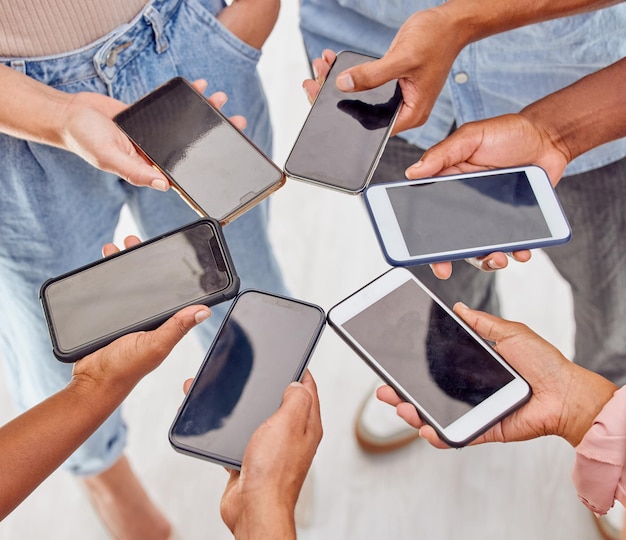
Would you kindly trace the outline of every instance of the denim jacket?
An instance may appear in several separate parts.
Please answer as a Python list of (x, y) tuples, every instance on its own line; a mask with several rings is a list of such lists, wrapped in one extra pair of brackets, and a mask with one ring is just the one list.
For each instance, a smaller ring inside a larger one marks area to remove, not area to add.
[[(531, 25), (490, 37), (466, 46), (454, 62), (446, 83), (426, 123), (419, 128), (402, 133), (403, 138), (423, 148), (428, 148), (446, 136), (453, 125), (518, 111), (528, 104), (626, 56), (626, 4), (618, 5), (589, 13)], [(377, 56), (383, 56), (400, 26), (413, 12), (441, 4), (441, 0), (301, 0), (300, 24), (307, 52), (311, 59), (319, 56), (324, 48), (354, 50)], [(576, 174), (604, 166), (626, 156), (626, 139), (621, 139), (601, 146), (579, 157), (568, 166), (565, 174)], [(614, 81), (623, 85), (626, 81)]]

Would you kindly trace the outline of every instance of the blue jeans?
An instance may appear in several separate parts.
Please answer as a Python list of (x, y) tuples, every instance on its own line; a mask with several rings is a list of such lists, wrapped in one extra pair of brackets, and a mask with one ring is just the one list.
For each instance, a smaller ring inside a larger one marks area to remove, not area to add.
[[(0, 351), (9, 387), (18, 409), (27, 409), (68, 384), (72, 367), (55, 360), (37, 294), (44, 280), (100, 258), (102, 245), (112, 240), (122, 206), (128, 205), (144, 239), (150, 238), (199, 218), (171, 189), (166, 193), (131, 186), (122, 179), (95, 169), (70, 152), (1, 135), (0, 204)], [(131, 103), (175, 75), (192, 80), (203, 78), (209, 82), (208, 94), (221, 89), (230, 96), (223, 113), (246, 115), (249, 124), (246, 132), (266, 153), (270, 153), (272, 135), (266, 100), (255, 68), (261, 52), (240, 41), (218, 22), (214, 15), (224, 7), (221, 0), (154, 0), (133, 21), (86, 48), (51, 57), (31, 59), (0, 59), (4, 63), (43, 83), (69, 93), (85, 91), (98, 92)], [(285, 294), (286, 290), (267, 235), (268, 205), (266, 200), (224, 228), (225, 235), (244, 288), (253, 287)], [(104, 424), (65, 464), (74, 474), (94, 475), (108, 468), (119, 458), (125, 445), (126, 429), (119, 409)], [(207, 348), (228, 306), (224, 304), (213, 308), (213, 316), (197, 331)], [(127, 42), (114, 59), (110, 51)]]
[[(575, 341), (575, 362), (604, 376), (620, 386), (626, 384), (626, 253), (624, 248), (626, 237), (626, 158), (584, 173), (567, 176), (560, 181), (556, 190), (572, 228), (572, 240), (564, 245), (545, 249), (553, 264), (572, 289), (576, 328)], [(451, 279), (443, 281), (436, 279), (427, 265), (411, 268), (412, 272), (424, 281), (450, 305), (460, 300), (474, 308), (497, 314), (499, 308), (495, 285), (495, 273), (481, 272), (463, 261), (454, 261)], [(405, 169), (421, 157), (423, 150), (396, 136), (389, 140), (371, 183), (382, 183), (403, 178)]]

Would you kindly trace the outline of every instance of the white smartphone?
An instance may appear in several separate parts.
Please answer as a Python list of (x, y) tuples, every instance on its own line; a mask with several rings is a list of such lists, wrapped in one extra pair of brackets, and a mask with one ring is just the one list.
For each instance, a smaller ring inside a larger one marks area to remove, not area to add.
[(336, 85), (336, 76), (347, 68), (371, 61), (377, 58), (349, 51), (341, 51), (337, 56), (313, 104), (287, 160), (284, 169), (286, 174), (293, 178), (310, 182), (347, 193), (358, 194), (368, 185), (383, 151), (402, 101), (401, 90), (395, 80), (373, 89), (351, 93), (341, 92)]
[(332, 308), (327, 315), (328, 323), (349, 346), (388, 384), (393, 387), (401, 398), (414, 405), (423, 421), (431, 425), (449, 446), (463, 447), (528, 400), (532, 394), (530, 386), (492, 347), (475, 333), (449, 308), (406, 268), (393, 268)]
[(364, 193), (366, 204), (380, 244), (387, 261), (394, 266), (423, 264), (485, 255), (497, 251), (510, 252), (562, 244), (570, 239), (571, 229), (550, 181), (544, 170), (536, 166), (520, 167), (416, 180), (407, 180), (370, 186)]

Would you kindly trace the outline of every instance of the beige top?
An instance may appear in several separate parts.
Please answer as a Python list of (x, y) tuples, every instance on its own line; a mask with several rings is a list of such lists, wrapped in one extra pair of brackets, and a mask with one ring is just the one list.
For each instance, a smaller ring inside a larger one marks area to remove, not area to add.
[(104, 36), (119, 26), (132, 20), (146, 4), (148, 0), (0, 0), (0, 57), (21, 57), (46, 56), (65, 52), (80, 48)]

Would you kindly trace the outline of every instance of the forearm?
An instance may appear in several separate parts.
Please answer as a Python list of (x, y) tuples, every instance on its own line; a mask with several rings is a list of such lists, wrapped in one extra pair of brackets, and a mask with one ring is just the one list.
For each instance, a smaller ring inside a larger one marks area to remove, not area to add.
[(253, 47), (261, 49), (271, 32), (276, 22), (280, 8), (280, 0), (234, 0), (232, 4), (223, 9), (218, 15), (220, 22), (233, 33), (241, 39)]
[(62, 119), (65, 111), (72, 98), (72, 95), (56, 90), (38, 82), (31, 78), (4, 65), (0, 65), (0, 132), (8, 134), (16, 137), (57, 146), (62, 146)]
[(0, 520), (4, 518), (16, 507), (81, 445), (122, 402), (125, 393), (113, 388), (98, 388), (74, 387), (71, 383), (69, 386), (0, 428), (0, 486)]
[(443, 10), (455, 20), (459, 35), (457, 36), (463, 43), (467, 44), (495, 34), (530, 24), (550, 20), (555, 18), (587, 12), (617, 4), (621, 0), (521, 0), (514, 2), (507, 0), (449, 0), (437, 9)]
[(589, 150), (604, 143), (626, 136), (626, 102), (624, 95), (626, 76), (626, 59), (622, 59), (604, 69), (590, 75), (569, 86), (534, 103), (522, 110), (521, 114), (529, 119), (550, 138), (556, 148), (566, 155), (569, 161)]

